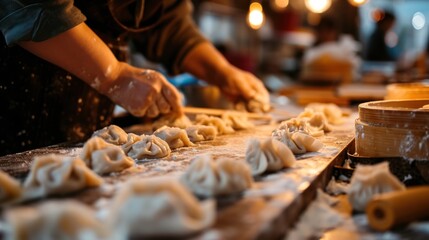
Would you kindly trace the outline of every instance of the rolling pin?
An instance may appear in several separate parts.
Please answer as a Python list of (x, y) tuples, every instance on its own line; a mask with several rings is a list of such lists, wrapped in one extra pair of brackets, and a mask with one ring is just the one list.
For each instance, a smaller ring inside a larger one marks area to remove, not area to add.
[(366, 214), (371, 228), (380, 231), (385, 231), (393, 228), (397, 226), (404, 225), (414, 221), (429, 217), (429, 187), (410, 187), (403, 191), (391, 192), (378, 195), (373, 198), (368, 204), (366, 208)]

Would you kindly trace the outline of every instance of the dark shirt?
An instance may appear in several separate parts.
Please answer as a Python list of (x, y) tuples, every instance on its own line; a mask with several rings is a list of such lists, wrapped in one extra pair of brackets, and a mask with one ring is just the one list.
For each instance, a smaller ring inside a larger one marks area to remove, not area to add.
[(371, 35), (368, 42), (368, 47), (366, 53), (365, 59), (369, 61), (395, 61), (395, 59), (389, 51), (387, 44), (386, 46), (385, 37), (385, 32), (382, 31), (378, 29), (376, 29)]
[[(126, 60), (127, 43), (133, 40), (136, 48), (152, 61), (162, 63), (171, 74), (181, 73), (180, 65), (187, 53), (198, 44), (206, 40), (199, 32), (191, 16), (192, 6), (190, 1), (158, 0), (146, 1), (145, 11), (139, 23), (136, 19), (134, 6), (140, 1), (102, 0), (79, 0), (74, 2), (70, 0), (41, 1), (31, 0), (0, 0), (0, 147), (0, 155), (22, 151), (69, 141), (82, 141), (90, 137), (93, 131), (110, 124), (114, 107), (111, 101), (71, 74), (31, 54), (19, 47), (16, 43), (23, 40), (43, 41), (59, 34), (85, 21), (110, 47), (119, 60)], [(117, 13), (118, 6), (109, 9), (110, 4), (121, 4), (125, 2), (132, 3)]]

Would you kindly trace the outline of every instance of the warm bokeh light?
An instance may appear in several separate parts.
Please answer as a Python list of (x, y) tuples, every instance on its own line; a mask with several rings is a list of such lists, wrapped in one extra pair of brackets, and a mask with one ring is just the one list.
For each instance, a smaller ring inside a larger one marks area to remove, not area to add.
[(251, 28), (256, 30), (260, 28), (264, 22), (264, 16), (263, 9), (261, 4), (256, 2), (254, 2), (250, 5), (249, 10), (249, 12), (247, 17), (247, 21), (249, 25)]
[(374, 22), (378, 22), (379, 21), (383, 18), (384, 18), (384, 12), (382, 10), (378, 9), (374, 9), (371, 13), (371, 16)]
[(330, 0), (305, 0), (305, 4), (308, 9), (312, 12), (317, 13), (322, 13), (326, 11), (331, 5), (332, 1)]
[(424, 28), (426, 20), (424, 14), (420, 12), (415, 12), (412, 18), (412, 25), (416, 30), (420, 30)]
[(273, 10), (277, 11), (281, 11), (285, 9), (289, 4), (289, 0), (271, 0), (270, 3)]
[(350, 4), (357, 7), (362, 5), (368, 2), (368, 0), (348, 0)]

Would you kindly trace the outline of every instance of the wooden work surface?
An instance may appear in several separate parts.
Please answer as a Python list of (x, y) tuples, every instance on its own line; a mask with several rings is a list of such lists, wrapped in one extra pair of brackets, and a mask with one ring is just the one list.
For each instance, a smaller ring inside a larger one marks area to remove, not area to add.
[[(319, 138), (325, 145), (319, 152), (303, 154), (297, 157), (298, 161), (294, 167), (274, 173), (264, 175), (256, 179), (254, 186), (241, 195), (217, 199), (218, 213), (216, 223), (209, 229), (190, 238), (194, 239), (279, 239), (287, 234), (288, 229), (291, 228), (307, 205), (315, 197), (317, 187), (324, 187), (332, 176), (332, 167), (336, 162), (344, 160), (346, 154), (345, 149), (354, 137), (354, 122), (356, 114), (352, 114), (343, 125), (335, 126), (333, 131)], [(233, 134), (218, 136), (215, 140), (200, 143), (193, 147), (174, 149), (169, 157), (161, 159), (142, 161), (132, 168), (104, 177), (105, 182), (100, 188), (87, 190), (65, 197), (77, 199), (98, 209), (103, 209), (123, 182), (131, 178), (145, 178), (168, 175), (178, 177), (187, 167), (192, 157), (205, 153), (210, 153), (216, 156), (236, 160), (243, 160), (245, 156), (246, 141), (251, 138), (267, 138), (276, 127), (278, 123), (274, 123), (267, 125), (260, 125), (251, 130), (239, 131)], [(0, 157), (0, 168), (13, 173), (17, 176), (24, 176), (30, 165), (31, 159), (36, 155), (51, 153), (58, 153), (73, 156), (80, 154), (82, 144), (62, 145), (39, 149), (28, 152)]]

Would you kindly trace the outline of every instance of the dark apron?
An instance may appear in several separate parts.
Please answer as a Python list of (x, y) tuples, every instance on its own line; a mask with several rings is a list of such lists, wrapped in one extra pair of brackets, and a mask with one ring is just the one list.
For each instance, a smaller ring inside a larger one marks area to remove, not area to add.
[[(76, 142), (83, 141), (90, 137), (94, 131), (111, 123), (113, 110), (115, 105), (106, 97), (97, 92), (84, 82), (67, 72), (29, 53), (18, 46), (7, 47), (0, 32), (0, 156), (65, 142)], [(104, 40), (119, 60), (126, 61), (128, 56), (127, 37), (127, 32), (134, 30), (132, 25), (127, 29), (122, 28), (130, 23), (132, 14), (127, 14), (127, 9), (135, 13), (133, 1), (120, 11), (111, 14), (112, 10), (118, 9), (118, 5), (110, 1), (110, 10), (106, 1), (94, 1), (82, 0), (75, 1), (75, 5), (89, 18), (86, 23)], [(158, 11), (144, 12), (147, 16), (140, 21), (143, 25), (135, 25), (137, 30), (142, 30), (153, 25), (154, 17), (158, 17), (159, 5), (162, 13), (162, 5), (155, 3), (163, 1), (151, 1), (158, 6), (151, 8), (145, 5), (145, 9), (154, 9)], [(120, 12), (124, 17), (118, 17)]]

